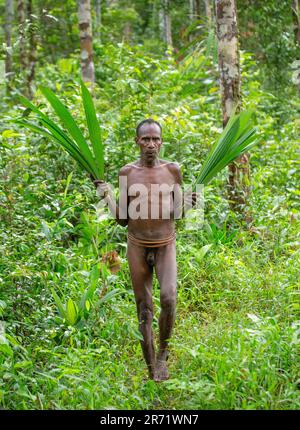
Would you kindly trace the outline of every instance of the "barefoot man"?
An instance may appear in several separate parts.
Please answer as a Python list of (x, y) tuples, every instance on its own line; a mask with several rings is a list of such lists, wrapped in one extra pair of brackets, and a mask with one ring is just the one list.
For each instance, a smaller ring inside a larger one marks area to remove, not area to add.
[[(151, 119), (146, 119), (139, 124), (136, 130), (136, 142), (140, 149), (140, 157), (136, 162), (123, 166), (119, 173), (120, 194), (119, 205), (116, 205), (108, 184), (101, 181), (94, 181), (97, 188), (98, 195), (105, 198), (110, 210), (120, 225), (128, 227), (127, 255), (136, 303), (139, 323), (139, 328), (143, 338), (141, 342), (144, 357), (148, 367), (150, 378), (158, 382), (169, 378), (167, 366), (168, 352), (168, 343), (171, 336), (175, 318), (177, 270), (176, 259), (175, 232), (174, 212), (179, 209), (179, 219), (182, 205), (182, 195), (181, 190), (182, 178), (180, 169), (177, 163), (165, 161), (158, 158), (162, 142), (162, 130), (159, 123)], [(154, 269), (160, 286), (160, 297), (161, 311), (159, 319), (159, 351), (155, 353), (154, 341), (152, 329), (153, 311), (152, 287)], [(193, 205), (196, 197), (193, 192)]]

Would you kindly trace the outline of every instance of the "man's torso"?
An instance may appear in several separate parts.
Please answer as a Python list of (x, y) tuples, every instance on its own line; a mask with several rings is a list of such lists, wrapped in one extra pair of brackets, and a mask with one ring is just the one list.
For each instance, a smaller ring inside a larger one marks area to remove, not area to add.
[(174, 215), (174, 199), (173, 188), (175, 184), (181, 185), (181, 177), (179, 168), (177, 164), (162, 160), (158, 160), (159, 164), (157, 166), (149, 167), (139, 166), (138, 162), (124, 166), (119, 175), (124, 174), (127, 178), (128, 208), (128, 232), (135, 237), (139, 239), (150, 240), (162, 239), (171, 236), (175, 232)]

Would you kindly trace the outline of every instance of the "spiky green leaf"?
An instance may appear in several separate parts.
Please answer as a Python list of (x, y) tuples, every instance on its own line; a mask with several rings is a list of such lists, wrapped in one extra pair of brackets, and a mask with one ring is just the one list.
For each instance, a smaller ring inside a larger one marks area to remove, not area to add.
[(86, 87), (82, 80), (81, 85), (82, 97), (86, 118), (87, 123), (89, 132), (89, 136), (91, 141), (95, 160), (98, 172), (99, 172), (99, 179), (104, 179), (104, 151), (103, 144), (101, 136), (101, 130), (98, 122), (94, 105), (93, 100), (89, 91)]

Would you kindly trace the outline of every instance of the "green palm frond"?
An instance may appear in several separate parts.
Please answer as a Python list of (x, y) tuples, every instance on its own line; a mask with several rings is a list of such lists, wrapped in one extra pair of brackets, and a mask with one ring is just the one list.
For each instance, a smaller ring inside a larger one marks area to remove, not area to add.
[(17, 123), (41, 135), (51, 138), (58, 143), (77, 161), (80, 166), (90, 174), (93, 179), (104, 179), (104, 149), (101, 137), (101, 130), (97, 118), (93, 100), (85, 84), (81, 81), (82, 100), (85, 112), (87, 126), (89, 131), (89, 138), (91, 142), (91, 148), (76, 122), (67, 108), (54, 93), (51, 89), (42, 86), (40, 90), (51, 106), (62, 124), (63, 128), (58, 125), (26, 98), (23, 96), (19, 96), (20, 100), (24, 106), (36, 114), (36, 118), (43, 127), (39, 126), (24, 119), (17, 120)]
[(224, 129), (219, 138), (212, 147), (203, 164), (196, 180), (196, 183), (203, 184), (207, 184), (212, 179), (224, 168), (238, 157), (251, 149), (258, 141), (255, 128), (251, 126), (251, 121), (252, 111), (244, 111), (237, 115), (233, 114)]

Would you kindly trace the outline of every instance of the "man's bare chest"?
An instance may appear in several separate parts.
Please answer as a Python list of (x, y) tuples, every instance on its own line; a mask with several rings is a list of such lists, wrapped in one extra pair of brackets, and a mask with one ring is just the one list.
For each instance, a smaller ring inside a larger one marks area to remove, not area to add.
[(130, 173), (127, 178), (128, 188), (133, 187), (137, 187), (141, 185), (145, 187), (150, 191), (151, 188), (157, 188), (153, 186), (171, 186), (175, 184), (175, 179), (173, 174), (164, 166), (161, 166), (157, 168), (144, 168), (134, 167)]

